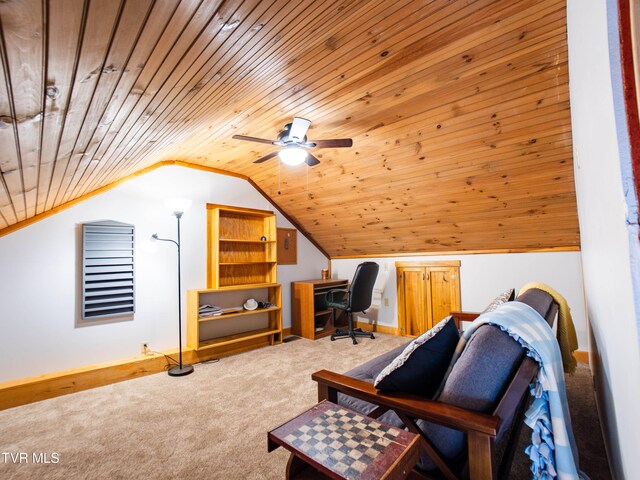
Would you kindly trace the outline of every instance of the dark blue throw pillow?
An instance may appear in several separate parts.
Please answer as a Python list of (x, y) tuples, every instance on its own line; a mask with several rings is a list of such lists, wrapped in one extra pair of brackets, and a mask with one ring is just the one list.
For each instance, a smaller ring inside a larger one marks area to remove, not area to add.
[(459, 339), (459, 332), (452, 317), (450, 316), (441, 321), (431, 329), (415, 339), (388, 365), (383, 369), (374, 381), (374, 386), (380, 390), (391, 391), (397, 391), (414, 394), (429, 398), (433, 396), (446, 372)]

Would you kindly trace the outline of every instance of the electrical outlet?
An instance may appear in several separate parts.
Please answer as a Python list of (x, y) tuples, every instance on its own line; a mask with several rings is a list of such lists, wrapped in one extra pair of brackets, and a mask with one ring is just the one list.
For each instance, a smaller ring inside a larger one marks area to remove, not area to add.
[(143, 355), (147, 355), (148, 354), (149, 346), (149, 342), (142, 342), (141, 345), (141, 352)]
[(389, 300), (388, 298), (384, 298), (384, 306), (387, 306), (388, 308), (389, 304)]

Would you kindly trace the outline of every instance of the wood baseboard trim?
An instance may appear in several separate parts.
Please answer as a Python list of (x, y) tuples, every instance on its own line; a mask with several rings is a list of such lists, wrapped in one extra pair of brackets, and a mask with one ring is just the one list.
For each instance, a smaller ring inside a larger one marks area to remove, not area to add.
[[(13, 381), (0, 383), (0, 410), (11, 408), (72, 393), (166, 371), (170, 365), (167, 359), (161, 353), (144, 356), (139, 356), (40, 375)], [(195, 351), (188, 348), (183, 349), (183, 363), (194, 364), (240, 353), (259, 347), (268, 345), (268, 338), (259, 338), (253, 340), (220, 348), (213, 351), (206, 350), (200, 351)], [(178, 350), (162, 352), (177, 359)]]
[(364, 330), (376, 332), (398, 336), (399, 334), (397, 328), (383, 325), (375, 324), (371, 324), (364, 322), (356, 322), (356, 327)]
[(582, 363), (589, 364), (589, 351), (577, 350), (573, 352), (573, 355), (579, 363)]
[[(0, 383), (0, 410), (6, 409), (93, 388), (165, 371), (170, 366), (164, 355), (154, 354), (146, 356), (140, 356), (41, 375), (18, 380)], [(187, 348), (183, 350), (183, 362), (193, 364), (240, 353), (269, 344), (267, 339), (256, 339), (239, 345), (232, 345), (225, 349), (219, 349), (214, 352), (192, 350)], [(397, 328), (357, 321), (357, 327), (370, 331), (399, 336)], [(578, 362), (589, 364), (589, 351), (576, 350), (574, 355)], [(177, 350), (162, 352), (173, 357), (179, 354)], [(291, 328), (284, 328), (283, 337), (291, 335)]]

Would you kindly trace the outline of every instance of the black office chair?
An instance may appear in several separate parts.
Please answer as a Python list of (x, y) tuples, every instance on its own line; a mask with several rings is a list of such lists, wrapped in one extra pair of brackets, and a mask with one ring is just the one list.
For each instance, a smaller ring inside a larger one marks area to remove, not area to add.
[[(352, 338), (354, 346), (357, 342), (356, 337), (361, 336), (367, 336), (375, 340), (375, 336), (370, 332), (366, 332), (359, 328), (354, 328), (353, 317), (353, 312), (363, 312), (371, 306), (373, 288), (379, 269), (379, 265), (374, 262), (365, 262), (358, 265), (350, 286), (348, 290), (330, 290), (325, 296), (328, 307), (342, 310), (348, 315), (348, 330), (337, 330), (331, 336), (332, 341), (338, 338)], [(346, 298), (339, 302), (336, 302), (335, 297), (338, 293), (342, 295), (346, 294)]]

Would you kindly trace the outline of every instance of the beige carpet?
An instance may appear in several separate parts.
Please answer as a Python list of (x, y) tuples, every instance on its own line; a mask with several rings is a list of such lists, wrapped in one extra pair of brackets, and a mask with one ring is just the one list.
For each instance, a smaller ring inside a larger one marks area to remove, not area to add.
[[(282, 479), (288, 455), (282, 447), (269, 455), (266, 451), (266, 432), (315, 404), (317, 400), (316, 384), (310, 380), (311, 373), (323, 368), (341, 372), (406, 342), (405, 338), (379, 335), (376, 340), (363, 339), (354, 347), (348, 339), (332, 342), (327, 338), (315, 342), (301, 339), (223, 359), (218, 363), (198, 365), (192, 375), (180, 379), (158, 374), (49, 400), (0, 412), (0, 479), (214, 479), (235, 480)], [(567, 378), (569, 400), (583, 469), (593, 480), (610, 478), (596, 416), (588, 368), (582, 365), (575, 376)], [(57, 464), (37, 465), (4, 463), (1, 452), (58, 453), (61, 460)], [(530, 478), (527, 457), (520, 451), (515, 460), (511, 478)]]
[(224, 358), (217, 363), (198, 365), (191, 376), (179, 378), (158, 374), (61, 397), (0, 412), (0, 452), (59, 453), (60, 463), (45, 465), (4, 463), (0, 455), (0, 479), (59, 479), (78, 478), (111, 479), (282, 479), (288, 455), (282, 448), (268, 455), (266, 449), (266, 432), (317, 403), (317, 385), (309, 378), (312, 372), (322, 369), (344, 372), (365, 361), (406, 342), (405, 338), (382, 335), (374, 340), (363, 338), (356, 347), (348, 339), (330, 342), (328, 338), (316, 341), (301, 339)]

